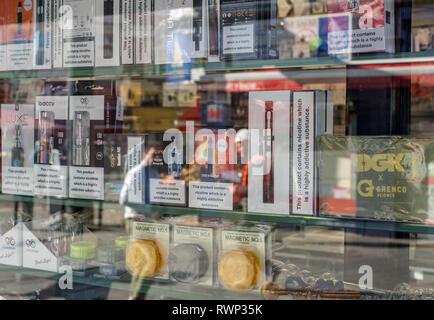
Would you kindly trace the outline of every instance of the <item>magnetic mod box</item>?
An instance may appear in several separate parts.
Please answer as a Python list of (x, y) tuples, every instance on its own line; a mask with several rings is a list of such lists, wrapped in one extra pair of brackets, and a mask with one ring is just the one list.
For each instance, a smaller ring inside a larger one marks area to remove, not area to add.
[(277, 58), (277, 4), (275, 0), (267, 1), (226, 0), (221, 0), (219, 13), (220, 23), (220, 59), (223, 61), (257, 59), (268, 59)]

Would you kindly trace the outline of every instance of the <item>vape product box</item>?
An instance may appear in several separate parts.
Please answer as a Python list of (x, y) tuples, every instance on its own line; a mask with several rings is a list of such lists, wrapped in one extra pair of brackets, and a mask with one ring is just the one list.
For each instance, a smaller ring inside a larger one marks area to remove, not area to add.
[(7, 13), (7, 43), (8, 70), (25, 70), (32, 69), (33, 65), (34, 51), (35, 10), (35, 0), (22, 1), (22, 0), (7, 1), (6, 11)]
[(153, 152), (152, 162), (149, 169), (149, 200), (151, 204), (162, 204), (167, 205), (169, 204), (182, 206), (186, 206), (186, 196), (185, 173), (183, 170), (184, 159), (183, 140), (182, 134), (178, 131), (168, 131), (164, 133), (150, 133), (148, 136), (147, 147), (148, 153), (152, 148)]
[(34, 20), (34, 69), (50, 69), (52, 66), (52, 4), (53, 6), (52, 0), (34, 0), (35, 9), (34, 10), (35, 15)]
[(291, 134), (292, 145), (292, 214), (305, 215), (311, 216), (316, 214), (318, 209), (317, 192), (318, 186), (317, 182), (318, 178), (318, 170), (316, 150), (316, 141), (318, 136), (329, 135), (333, 135), (333, 94), (329, 91), (303, 91), (301, 90), (292, 92), (292, 136)]
[(236, 132), (231, 130), (223, 130), (201, 129), (196, 134), (195, 139), (196, 143), (195, 150), (195, 164), (190, 164), (190, 170), (193, 174), (189, 177), (189, 206), (196, 208), (228, 210), (233, 210), (234, 189), (233, 184), (236, 178), (237, 155), (235, 138)]
[[(108, 83), (106, 87), (100, 91), (96, 90), (99, 86), (104, 87), (104, 85), (96, 83), (87, 82), (83, 84), (78, 83), (76, 95), (70, 96), (69, 101), (70, 106), (69, 115), (70, 130), (72, 137), (72, 145), (71, 158), (69, 170), (69, 196), (72, 198), (80, 198), (104, 200), (104, 152), (105, 134), (117, 134), (121, 133), (122, 123), (122, 104), (116, 96), (112, 95)], [(95, 85), (94, 90), (86, 91), (91, 85)]]
[(328, 51), (327, 45), (328, 29), (328, 15), (313, 15), (315, 16), (290, 17), (282, 19), (278, 31), (278, 50), (280, 59), (306, 58), (327, 55)]
[(52, 16), (53, 21), (52, 26), (52, 68), (63, 68), (63, 24), (66, 17), (64, 14), (71, 14), (71, 11), (67, 8), (63, 6), (63, 0), (52, 0), (52, 9), (53, 7)]
[(95, 64), (95, 0), (63, 0), (63, 16), (61, 21), (63, 30), (63, 67), (93, 67)]
[(126, 0), (121, 0), (121, 37), (120, 41), (121, 49), (121, 63), (124, 65), (134, 64), (134, 1)]
[(21, 267), (23, 254), (22, 232), (23, 224), (20, 222), (18, 223), (12, 219), (6, 219), (4, 216), (0, 221), (0, 264), (5, 265), (9, 265)]
[(220, 57), (222, 61), (256, 59), (270, 59), (277, 58), (277, 4), (275, 0), (267, 1), (227, 0), (220, 0)]
[(210, 286), (214, 284), (214, 257), (215, 253), (214, 242), (214, 228), (184, 225), (175, 225), (173, 228), (173, 234), (169, 259), (169, 268), (171, 279), (178, 282)]
[(145, 188), (146, 184), (145, 177), (145, 171), (143, 163), (143, 159), (145, 150), (145, 136), (127, 136), (127, 169), (125, 183), (123, 188), (127, 191), (126, 201), (130, 203), (145, 203)]
[(119, 47), (120, 41), (120, 5), (119, 0), (95, 0), (95, 66), (118, 66), (120, 63), (120, 51)]
[[(320, 138), (319, 145), (320, 158), (319, 165), (319, 188), (320, 214), (326, 216), (337, 216), (367, 219), (421, 223), (432, 222), (429, 204), (430, 199), (429, 188), (431, 182), (429, 168), (434, 146), (431, 138), (424, 138), (393, 136), (329, 136)], [(343, 172), (339, 164), (345, 161), (348, 163)]]
[[(7, 29), (8, 25), (7, 20), (7, 10), (2, 10), (0, 13), (0, 71), (4, 71), (7, 70)], [(3, 3), (3, 6), (7, 6), (7, 3)]]
[(26, 195), (32, 195), (34, 182), (33, 178), (34, 154), (34, 126), (35, 116), (34, 118), (35, 106), (32, 104), (2, 104), (1, 109), (2, 147), (2, 192), (7, 194)]
[(290, 165), (290, 136), (292, 122), (290, 117), (291, 91), (258, 91), (249, 93), (249, 152), (251, 161), (248, 167), (248, 212), (256, 212), (286, 214), (290, 214), (290, 178), (291, 174)]
[(135, 11), (134, 36), (135, 64), (143, 64), (152, 63), (152, 30), (153, 26), (152, 21), (152, 12), (153, 0), (135, 0)]
[(208, 18), (207, 30), (208, 48), (208, 62), (218, 62), (220, 59), (220, 0), (208, 0), (207, 14)]
[(104, 153), (104, 157), (105, 165), (104, 163), (105, 189), (105, 200), (118, 202), (124, 183), (126, 164), (126, 153), (124, 149), (126, 149), (125, 137), (121, 134), (105, 134)]
[(69, 99), (67, 95), (59, 96), (53, 96), (40, 96), (36, 97), (36, 111), (35, 118), (36, 122), (35, 139), (34, 194), (58, 197), (68, 197), (68, 135), (67, 128)]
[(154, 60), (155, 64), (174, 64), (187, 63), (191, 62), (193, 47), (193, 0), (157, 0), (154, 5)]
[[(395, 49), (394, 1), (382, 0), (377, 1), (365, 0), (349, 0), (345, 1), (333, 0), (328, 0), (327, 6), (330, 16), (328, 32), (329, 32), (329, 40), (332, 44), (329, 48), (329, 54), (348, 53), (383, 52), (393, 53)], [(348, 39), (348, 43), (345, 49), (339, 49), (339, 46), (333, 45), (339, 39)]]

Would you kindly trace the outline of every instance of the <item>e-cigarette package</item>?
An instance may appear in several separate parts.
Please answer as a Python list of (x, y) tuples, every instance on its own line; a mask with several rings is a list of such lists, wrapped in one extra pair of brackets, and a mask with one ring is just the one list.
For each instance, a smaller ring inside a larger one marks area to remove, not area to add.
[(35, 138), (34, 193), (39, 195), (43, 195), (57, 197), (68, 197), (68, 134), (67, 129), (69, 97), (66, 94), (62, 96), (40, 96), (36, 97), (36, 123)]
[(93, 67), (95, 63), (95, 0), (64, 0), (63, 5), (62, 19), (63, 37), (63, 67)]
[(183, 137), (179, 131), (174, 130), (173, 132), (169, 130), (164, 133), (150, 133), (148, 136), (147, 146), (146, 150), (153, 153), (152, 162), (149, 168), (149, 200), (151, 204), (157, 204), (186, 206), (186, 196), (185, 173), (183, 169), (184, 160)]
[(120, 11), (121, 17), (121, 37), (120, 41), (121, 51), (121, 63), (124, 65), (129, 65), (134, 63), (134, 1), (126, 0), (121, 0), (121, 7)]
[(232, 129), (227, 129), (214, 130), (207, 128), (203, 128), (196, 133), (195, 140), (196, 141), (194, 158), (196, 163), (190, 165), (190, 170), (193, 174), (189, 177), (189, 206), (196, 208), (228, 210), (233, 210), (234, 196), (234, 183), (236, 180), (237, 158), (236, 144), (235, 140), (236, 132)]
[(67, 13), (69, 14), (71, 13), (69, 9), (63, 6), (63, 0), (52, 0), (52, 9), (53, 7), (52, 16), (53, 21), (52, 26), (52, 68), (63, 68), (63, 25), (64, 21), (67, 21), (67, 16), (63, 14)]
[(52, 0), (34, 0), (35, 4), (34, 3), (35, 7), (34, 11), (35, 15), (34, 22), (35, 20), (34, 37), (34, 69), (50, 69), (52, 65), (52, 4), (53, 6)]
[(220, 57), (222, 61), (257, 59), (272, 59), (277, 58), (277, 5), (276, 0), (264, 1), (230, 0), (220, 0)]
[(124, 185), (124, 189), (127, 194), (125, 201), (131, 203), (145, 203), (145, 169), (143, 164), (143, 160), (145, 149), (145, 136), (127, 136), (127, 168), (125, 181)]
[(291, 174), (290, 165), (290, 136), (291, 128), (290, 113), (291, 91), (258, 91), (249, 93), (249, 156), (250, 162), (248, 168), (248, 212), (254, 212), (288, 214), (290, 213), (290, 178)]
[[(6, 71), (7, 69), (7, 26), (8, 28), (7, 19), (7, 11), (5, 7), (0, 13), (0, 71)], [(6, 7), (7, 6), (7, 2), (1, 4)]]
[(152, 63), (152, 38), (153, 34), (152, 32), (153, 28), (152, 19), (153, 18), (152, 11), (153, 4), (154, 0), (135, 0), (135, 9), (134, 38), (135, 64), (143, 64)]
[(208, 35), (207, 31), (208, 25), (208, 0), (193, 0), (193, 20), (192, 39), (193, 43), (192, 54), (192, 58), (207, 58), (208, 54)]
[(80, 198), (104, 200), (104, 139), (105, 134), (116, 134), (122, 126), (122, 109), (123, 104), (118, 102), (117, 97), (112, 93), (109, 83), (98, 83), (91, 81), (79, 81), (74, 95), (70, 96), (69, 126), (72, 137), (71, 146), (71, 158), (69, 170), (69, 196), (72, 198)]
[(311, 215), (316, 215), (318, 207), (318, 169), (316, 149), (316, 141), (318, 136), (333, 135), (333, 95), (331, 91), (307, 90), (305, 91), (301, 90), (292, 92), (292, 201), (292, 214), (313, 216)]
[(119, 0), (95, 0), (95, 20), (96, 24), (95, 33), (95, 66), (118, 66), (120, 63), (120, 53), (119, 49), (120, 39), (119, 35), (120, 33), (120, 5)]
[(33, 170), (34, 161), (33, 157), (34, 151), (34, 118), (35, 106), (32, 104), (2, 104), (1, 109), (2, 147), (2, 192), (7, 194), (24, 195), (33, 195), (33, 191), (34, 179)]
[(155, 64), (170, 64), (189, 63), (191, 62), (193, 46), (193, 0), (157, 0), (154, 5), (154, 60)]
[(208, 50), (208, 62), (216, 62), (220, 61), (220, 12), (220, 0), (208, 0), (207, 12), (208, 20), (207, 28)]
[(36, 16), (35, 13), (35, 0), (23, 1), (25, 0), (13, 0), (7, 2), (6, 10), (7, 14), (7, 42), (8, 70), (28, 70), (33, 68), (34, 52), (34, 33)]
[[(329, 54), (375, 52), (384, 52), (395, 53), (395, 26), (394, 1), (384, 0), (373, 1), (367, 0), (348, 0), (344, 1), (334, 0), (328, 0), (327, 4), (327, 8), (329, 16), (328, 30)], [(343, 47), (339, 45), (342, 41), (341, 39), (347, 39), (347, 45)]]

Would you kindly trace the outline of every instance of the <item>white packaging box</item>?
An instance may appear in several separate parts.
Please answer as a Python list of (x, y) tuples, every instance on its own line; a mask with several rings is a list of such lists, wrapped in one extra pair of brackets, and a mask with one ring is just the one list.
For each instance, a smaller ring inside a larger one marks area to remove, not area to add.
[(145, 136), (127, 136), (127, 170), (126, 177), (122, 193), (123, 192), (127, 192), (126, 201), (132, 203), (145, 203), (145, 180), (144, 175), (145, 173), (144, 166), (141, 164), (143, 160), (143, 153), (145, 149)]
[(34, 19), (34, 56), (33, 60), (34, 64), (34, 69), (50, 69), (52, 65), (52, 4), (53, 6), (52, 0), (35, 0)]
[[(290, 214), (290, 128), (291, 124), (290, 117), (290, 111), (291, 91), (259, 91), (249, 93), (249, 159), (251, 159), (248, 169), (248, 211), (252, 212), (286, 214)], [(266, 116), (268, 120), (267, 129), (265, 131)], [(270, 112), (266, 110), (267, 105), (272, 108)], [(266, 138), (271, 136), (271, 140)]]
[(153, 0), (135, 0), (135, 9), (134, 38), (135, 64), (143, 64), (152, 63), (152, 37), (153, 35), (152, 30), (153, 26), (152, 21), (152, 12)]
[[(35, 117), (37, 121), (37, 132), (38, 136), (35, 137), (36, 145), (36, 161), (34, 167), (34, 194), (41, 195), (59, 197), (68, 197), (68, 171), (67, 160), (68, 154), (67, 133), (68, 108), (69, 100), (69, 96), (38, 96), (36, 99), (36, 112)], [(46, 141), (50, 146), (47, 151), (47, 145), (42, 148), (43, 138), (37, 138), (41, 134), (50, 135)], [(40, 119), (43, 114), (50, 116), (50, 121)], [(47, 121), (44, 125), (43, 121)]]
[(120, 51), (119, 47), (120, 41), (120, 5), (119, 0), (95, 0), (95, 66), (118, 66), (120, 63)]
[[(22, 230), (23, 224), (20, 222), (11, 228), (7, 230), (0, 237), (0, 264), (16, 266), (21, 267), (23, 263), (22, 260), (23, 255)], [(2, 230), (5, 225), (6, 221), (2, 220)]]
[(53, 10), (52, 17), (53, 21), (52, 26), (52, 68), (63, 68), (63, 27), (62, 25), (64, 21), (63, 14), (65, 8), (63, 5), (63, 0), (52, 0), (53, 4), (52, 5)]
[(154, 64), (178, 64), (191, 62), (193, 46), (193, 0), (156, 0), (154, 7)]
[(2, 192), (7, 194), (22, 195), (33, 195), (34, 145), (34, 112), (35, 108), (33, 104), (2, 104), (1, 109), (2, 150)]
[(293, 117), (292, 138), (292, 214), (312, 216), (316, 214), (317, 210), (317, 185), (318, 169), (316, 153), (316, 137), (324, 135), (333, 135), (333, 94), (329, 91), (294, 91), (292, 95), (293, 106), (292, 113)]
[(25, 1), (9, 1), (7, 5), (9, 14), (13, 12), (12, 7), (17, 7), (17, 13), (7, 17), (7, 35), (7, 58), (7, 70), (14, 70), (43, 69), (50, 69), (52, 65), (52, 0), (29, 0)]
[(63, 15), (62, 19), (63, 37), (63, 67), (93, 67), (95, 63), (95, 4), (94, 0), (64, 0), (62, 11)]
[(72, 133), (72, 142), (71, 164), (69, 167), (69, 197), (76, 198), (104, 200), (104, 147), (103, 143), (104, 135), (104, 131), (105, 95), (88, 96), (84, 95), (78, 95), (76, 96), (70, 96), (69, 121), (70, 129)]
[(121, 60), (121, 64), (125, 65), (129, 65), (134, 63), (134, 1), (128, 0), (121, 0), (121, 7), (120, 11), (121, 19), (121, 37), (120, 42)]

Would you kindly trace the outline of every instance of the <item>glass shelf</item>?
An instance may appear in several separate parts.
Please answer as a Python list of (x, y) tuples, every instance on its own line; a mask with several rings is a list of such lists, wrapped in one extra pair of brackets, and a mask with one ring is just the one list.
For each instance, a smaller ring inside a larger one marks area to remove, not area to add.
[[(241, 61), (213, 62), (195, 62), (191, 64), (191, 68), (195, 68), (202, 69), (205, 73), (239, 71), (257, 70), (283, 69), (305, 67), (320, 67), (343, 66), (374, 64), (392, 64), (411, 63), (434, 62), (434, 57), (432, 51), (423, 51), (425, 52), (401, 53), (392, 54), (388, 53), (367, 54), (339, 57), (329, 56), (298, 59), (249, 60)], [(0, 72), (0, 80), (25, 78), (46, 79), (94, 78), (103, 79), (123, 79), (146, 78), (163, 78), (167, 75), (170, 75), (166, 65), (160, 65), (148, 64), (146, 65), (126, 65), (114, 67), (87, 67), (66, 69), (34, 70), (12, 71), (6, 71)]]
[[(150, 295), (163, 296), (176, 299), (187, 300), (232, 300), (230, 299), (242, 300), (246, 299), (253, 300), (261, 299), (261, 295), (259, 291), (249, 292), (237, 292), (226, 290), (222, 288), (218, 288), (183, 284), (179, 283), (147, 280), (143, 280), (140, 289), (135, 291)], [(128, 291), (131, 289), (131, 282), (127, 281), (113, 280), (92, 277), (88, 277), (73, 275), (73, 281), (80, 284), (110, 288)], [(0, 272), (7, 272), (20, 273), (28, 276), (56, 280), (65, 274), (12, 266), (0, 265)]]
[[(188, 215), (192, 215), (205, 218), (219, 218), (242, 221), (247, 221), (269, 223), (276, 223), (286, 225), (311, 226), (334, 228), (345, 229), (373, 230), (424, 234), (434, 234), (434, 225), (418, 223), (384, 221), (376, 220), (333, 217), (310, 217), (291, 215), (284, 215), (218, 210), (200, 209), (184, 207), (177, 207), (137, 204), (127, 204), (132, 208), (145, 215), (150, 214), (172, 215), (177, 216)], [(25, 196), (0, 194), (0, 201), (33, 202), (35, 203), (61, 205), (92, 208), (97, 207), (99, 208), (123, 211), (125, 206), (113, 202), (78, 199), (65, 199)]]

